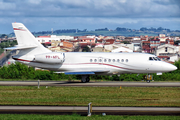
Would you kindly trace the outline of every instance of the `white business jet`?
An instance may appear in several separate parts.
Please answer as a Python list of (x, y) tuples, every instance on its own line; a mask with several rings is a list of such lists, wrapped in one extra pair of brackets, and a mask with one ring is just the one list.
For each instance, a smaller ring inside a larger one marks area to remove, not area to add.
[(15, 49), (20, 51), (17, 55), (13, 56), (13, 59), (17, 61), (27, 65), (44, 69), (46, 69), (58, 72), (72, 75), (73, 74), (82, 75), (82, 82), (88, 82), (90, 81), (89, 76), (92, 75), (109, 75), (118, 74), (118, 75), (126, 73), (138, 73), (136, 74), (145, 73), (149, 73), (147, 74), (153, 73), (162, 74), (163, 72), (167, 72), (172, 71), (177, 69), (177, 67), (173, 65), (160, 60), (157, 56), (151, 54), (139, 53), (107, 53), (85, 52), (53, 52), (47, 49), (37, 41), (30, 31), (21, 23), (12, 23), (13, 28), (17, 39), (18, 45), (14, 47), (9, 48), (5, 48), (11, 50)]

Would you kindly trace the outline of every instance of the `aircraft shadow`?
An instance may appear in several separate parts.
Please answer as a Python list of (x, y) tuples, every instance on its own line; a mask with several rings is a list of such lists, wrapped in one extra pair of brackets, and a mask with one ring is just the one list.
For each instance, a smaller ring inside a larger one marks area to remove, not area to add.
[[(63, 81), (65, 82), (61, 82), (57, 83), (59, 82), (55, 83), (53, 84), (60, 84), (58, 85), (63, 84), (79, 84), (83, 82), (77, 81)], [(86, 82), (89, 83), (95, 83), (93, 82)]]

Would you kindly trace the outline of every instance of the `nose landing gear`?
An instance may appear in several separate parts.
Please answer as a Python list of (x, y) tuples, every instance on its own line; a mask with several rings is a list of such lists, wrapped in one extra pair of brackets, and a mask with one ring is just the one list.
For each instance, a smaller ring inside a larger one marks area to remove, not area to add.
[(145, 75), (144, 78), (145, 79), (147, 83), (151, 83), (149, 82), (153, 79), (153, 75), (147, 74), (149, 75)]

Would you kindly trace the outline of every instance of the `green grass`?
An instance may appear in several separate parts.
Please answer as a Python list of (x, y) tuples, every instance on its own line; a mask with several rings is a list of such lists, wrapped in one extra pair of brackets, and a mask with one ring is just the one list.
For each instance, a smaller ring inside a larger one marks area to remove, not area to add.
[(96, 115), (92, 115), (91, 117), (76, 115), (77, 114), (71, 115), (49, 115), (33, 114), (0, 114), (0, 119), (3, 120), (45, 120), (43, 119), (48, 120), (46, 119), (53, 120), (121, 120), (119, 119), (128, 120), (176, 120), (180, 119), (180, 116), (129, 116), (127, 115), (119, 116), (105, 115), (107, 116)]
[(180, 107), (180, 88), (178, 87), (122, 87), (122, 90), (118, 87), (48, 87), (48, 88), (41, 86), (39, 90), (36, 86), (0, 86), (0, 105), (45, 105), (68, 106), (87, 106), (87, 104), (91, 101), (93, 106), (163, 106)]

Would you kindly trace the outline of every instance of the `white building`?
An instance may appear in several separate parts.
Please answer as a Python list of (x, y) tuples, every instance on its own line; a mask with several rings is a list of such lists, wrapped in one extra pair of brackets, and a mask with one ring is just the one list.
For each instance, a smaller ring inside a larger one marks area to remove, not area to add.
[(166, 37), (166, 35), (164, 34), (159, 34), (159, 37)]
[(132, 42), (133, 46), (133, 51), (140, 52), (141, 50), (141, 40), (137, 40)]
[(168, 57), (173, 56), (179, 52), (179, 47), (168, 44), (166, 44), (158, 46), (155, 52), (156, 56), (170, 56)]
[(67, 40), (74, 40), (74, 37), (72, 36), (60, 36), (53, 35), (49, 36), (40, 36), (35, 39), (39, 40), (37, 41), (41, 43), (51, 42), (52, 40), (56, 41)]
[(165, 42), (167, 38), (165, 37), (159, 37), (160, 41)]
[(112, 50), (111, 52), (132, 52), (134, 51), (130, 49), (122, 46), (122, 47), (117, 48)]
[(133, 44), (112, 44), (110, 45), (104, 45), (104, 48), (109, 51), (114, 52), (133, 52)]

